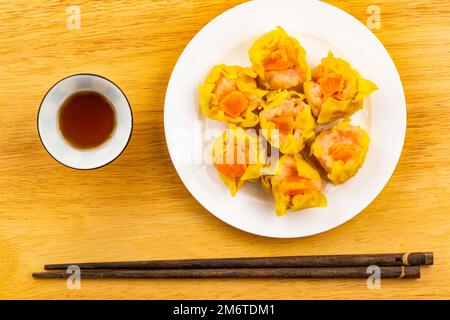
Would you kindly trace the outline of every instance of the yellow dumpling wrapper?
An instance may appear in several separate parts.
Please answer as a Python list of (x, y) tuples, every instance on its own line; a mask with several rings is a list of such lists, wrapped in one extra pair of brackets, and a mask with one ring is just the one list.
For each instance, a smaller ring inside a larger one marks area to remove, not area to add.
[(345, 118), (350, 116), (358, 110), (363, 108), (364, 99), (379, 88), (369, 80), (362, 78), (357, 70), (351, 68), (350, 64), (343, 59), (334, 57), (333, 53), (330, 51), (327, 57), (323, 58), (321, 64), (312, 70), (312, 80), (304, 83), (304, 91), (308, 102), (312, 107), (313, 113), (317, 118), (317, 123), (322, 124), (327, 123), (340, 118)]
[(326, 196), (322, 193), (322, 181), (318, 172), (306, 161), (297, 153), (292, 155), (283, 155), (278, 162), (276, 171), (272, 176), (262, 176), (262, 183), (264, 188), (272, 191), (275, 202), (276, 214), (280, 216), (285, 214), (289, 211), (297, 211), (301, 209), (313, 207), (325, 207), (327, 204)]
[[(254, 68), (262, 83), (265, 87), (273, 89), (289, 89), (302, 84), (303, 82), (311, 79), (311, 71), (306, 61), (306, 52), (297, 39), (288, 35), (279, 25), (276, 29), (266, 34), (254, 42), (249, 51), (249, 56)], [(275, 75), (269, 71), (285, 72), (280, 78), (289, 78), (290, 80), (284, 84), (277, 79), (273, 78), (273, 83), (281, 82), (275, 87), (272, 83), (271, 77)], [(298, 70), (299, 73), (293, 72)]]
[(348, 119), (339, 123), (329, 130), (321, 132), (316, 138), (311, 146), (310, 152), (316, 158), (327, 173), (327, 177), (335, 184), (342, 184), (355, 175), (362, 166), (365, 160), (368, 151), (370, 140), (369, 136), (360, 126), (351, 126)]
[[(256, 79), (257, 75), (253, 69), (236, 66), (227, 66), (222, 64), (214, 67), (206, 78), (204, 84), (200, 85), (199, 91), (200, 101), (200, 109), (202, 113), (211, 118), (225, 123), (239, 125), (243, 127), (252, 127), (258, 124), (259, 120), (257, 115), (254, 111), (261, 106), (262, 99), (267, 92), (257, 87)], [(230, 109), (229, 113), (222, 107), (225, 105), (230, 106), (234, 106), (234, 109)], [(223, 103), (228, 100), (227, 104)]]
[(212, 154), (214, 164), (221, 179), (228, 187), (233, 197), (241, 187), (248, 181), (256, 181), (261, 175), (265, 157), (265, 152), (259, 140), (258, 136), (247, 134), (244, 129), (237, 127), (231, 127), (224, 132), (222, 136), (218, 137), (215, 142)]
[[(263, 134), (272, 146), (279, 148), (282, 153), (287, 154), (292, 154), (300, 152), (305, 146), (306, 142), (310, 141), (315, 135), (315, 129), (317, 125), (310, 106), (305, 103), (303, 95), (293, 91), (279, 90), (270, 92), (267, 96), (267, 101), (262, 112), (260, 114), (260, 125)], [(287, 126), (292, 127), (291, 132), (287, 133), (279, 129), (280, 126)], [(296, 108), (302, 109), (297, 112), (291, 112), (293, 103), (297, 103)], [(281, 119), (277, 124), (275, 119)], [(289, 99), (291, 103), (286, 103)], [(278, 137), (273, 135), (278, 133)], [(275, 115), (269, 117), (272, 113)]]

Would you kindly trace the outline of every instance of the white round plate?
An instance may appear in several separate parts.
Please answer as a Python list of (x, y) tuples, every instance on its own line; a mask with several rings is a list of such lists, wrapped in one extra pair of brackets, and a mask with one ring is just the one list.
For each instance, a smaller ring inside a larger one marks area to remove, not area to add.
[[(371, 203), (381, 191), (392, 175), (401, 153), (406, 127), (406, 105), (401, 81), (395, 66), (387, 51), (370, 30), (349, 14), (328, 4), (317, 1), (283, 0), (273, 1), (259, 0), (242, 4), (227, 11), (210, 22), (193, 38), (180, 57), (173, 71), (166, 93), (164, 120), (166, 139), (171, 158), (182, 181), (195, 198), (209, 211), (223, 221), (237, 228), (258, 235), (281, 238), (303, 237), (329, 230), (349, 220)], [(365, 163), (356, 176), (340, 186), (326, 185), (324, 192), (328, 200), (327, 208), (312, 208), (289, 213), (281, 217), (275, 215), (273, 200), (271, 195), (263, 191), (259, 183), (246, 184), (233, 199), (230, 195), (228, 189), (220, 180), (210, 161), (211, 141), (223, 132), (225, 125), (207, 118), (200, 113), (198, 88), (213, 66), (221, 63), (233, 65), (250, 66), (248, 51), (254, 41), (280, 24), (291, 36), (295, 36), (306, 50), (308, 63), (314, 68), (331, 49), (336, 56), (344, 58), (366, 78), (374, 82), (380, 88), (366, 100), (365, 109), (352, 116), (352, 123), (359, 124), (367, 130), (371, 138), (371, 142)]]

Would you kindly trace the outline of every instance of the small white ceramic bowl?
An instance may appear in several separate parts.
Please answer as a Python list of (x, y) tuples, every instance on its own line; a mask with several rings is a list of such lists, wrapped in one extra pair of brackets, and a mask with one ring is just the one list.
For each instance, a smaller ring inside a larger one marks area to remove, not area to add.
[[(97, 75), (89, 74), (76, 74), (63, 79), (56, 83), (47, 93), (42, 100), (38, 114), (38, 130), (41, 141), (48, 153), (57, 161), (66, 166), (76, 169), (93, 169), (101, 167), (115, 160), (123, 151), (126, 147), (131, 136), (133, 124), (133, 120), (131, 108), (125, 94), (112, 82), (107, 79)], [(92, 149), (81, 150), (70, 145), (63, 137), (59, 128), (58, 118), (59, 110), (65, 100), (74, 93), (87, 90), (96, 92), (107, 98), (111, 103), (114, 109), (116, 117), (116, 126), (111, 137), (101, 145)]]

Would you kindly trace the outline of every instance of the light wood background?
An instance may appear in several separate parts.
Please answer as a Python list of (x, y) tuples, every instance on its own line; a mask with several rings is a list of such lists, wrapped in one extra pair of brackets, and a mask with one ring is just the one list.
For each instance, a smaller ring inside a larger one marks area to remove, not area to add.
[[(408, 119), (405, 146), (398, 166), (388, 185), (367, 209), (349, 222), (329, 232), (302, 239), (283, 240), (258, 237), (235, 229), (218, 220), (199, 205), (181, 183), (169, 158), (163, 131), (163, 107), (166, 85), (177, 58), (192, 37), (210, 20), (242, 1), (175, 0), (159, 1), (75, 1), (81, 8), (81, 30), (68, 30), (66, 9), (73, 1), (2, 1), (0, 6), (0, 298), (181, 299), (250, 298), (254, 299), (379, 298), (450, 298), (450, 155), (450, 114), (448, 93), (450, 86), (450, 3), (446, 0), (383, 0), (329, 1), (365, 23), (368, 17), (367, 7), (374, 3), (381, 7), (381, 29), (373, 31), (389, 51), (401, 75), (408, 104)], [(424, 269), (421, 280), (383, 281), (381, 290), (368, 290), (365, 280), (85, 280), (80, 290), (67, 290), (65, 280), (38, 281), (31, 278), (31, 272), (40, 270), (45, 263), (85, 261), (324, 254), (411, 251), (435, 251), (435, 266)], [(76, 171), (60, 165), (47, 154), (39, 140), (36, 125), (36, 116), (41, 99), (51, 85), (67, 75), (81, 72), (97, 73), (110, 78), (122, 88), (130, 100), (134, 114), (134, 132), (129, 146), (119, 159), (104, 168), (92, 171)]]

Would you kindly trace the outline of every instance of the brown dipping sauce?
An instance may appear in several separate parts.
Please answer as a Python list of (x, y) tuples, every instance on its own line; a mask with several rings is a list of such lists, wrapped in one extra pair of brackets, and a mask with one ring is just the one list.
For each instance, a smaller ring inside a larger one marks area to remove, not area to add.
[(64, 101), (59, 112), (59, 124), (60, 132), (68, 143), (79, 149), (89, 149), (94, 148), (102, 144), (111, 137), (116, 125), (116, 117), (115, 112), (109, 100), (99, 93), (92, 91), (81, 91), (73, 94)]

